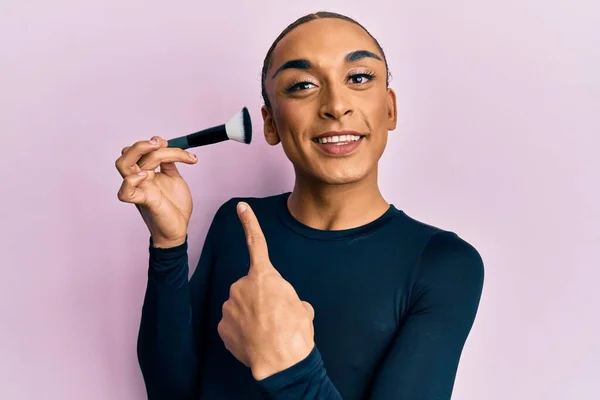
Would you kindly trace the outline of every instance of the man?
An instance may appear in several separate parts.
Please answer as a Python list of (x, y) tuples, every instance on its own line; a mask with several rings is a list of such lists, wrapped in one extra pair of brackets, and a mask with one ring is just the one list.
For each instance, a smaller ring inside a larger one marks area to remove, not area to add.
[(166, 140), (157, 137), (125, 148), (116, 164), (124, 179), (118, 198), (137, 205), (151, 233), (149, 274), (138, 344), (138, 355), (150, 399), (338, 399), (407, 400), (450, 399), (461, 352), (476, 315), (483, 283), (483, 263), (477, 251), (456, 234), (416, 221), (385, 201), (378, 188), (377, 169), (390, 130), (395, 129), (397, 116), (395, 92), (388, 87), (386, 58), (376, 40), (357, 22), (338, 14), (319, 13), (300, 18), (280, 35), (268, 53), (263, 71), (264, 135), (270, 145), (281, 144), (296, 172), (293, 192), (264, 198), (235, 198), (220, 206), (210, 227), (197, 268), (188, 283), (187, 226), (192, 210), (191, 195), (174, 162), (197, 163), (196, 157), (182, 150), (166, 148)]

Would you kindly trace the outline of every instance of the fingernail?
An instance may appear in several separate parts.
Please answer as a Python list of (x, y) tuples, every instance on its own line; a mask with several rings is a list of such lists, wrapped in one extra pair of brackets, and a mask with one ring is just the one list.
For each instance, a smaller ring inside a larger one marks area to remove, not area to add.
[(197, 157), (195, 154), (191, 153), (189, 153), (189, 154), (192, 159), (196, 159)]
[(141, 171), (137, 173), (139, 174), (137, 175), (144, 176), (146, 175), (146, 171)]
[(238, 211), (241, 213), (243, 213), (247, 208), (246, 204), (241, 202), (239, 203), (238, 204)]
[(155, 138), (154, 138), (150, 140), (150, 143), (154, 145), (158, 144), (158, 140)]

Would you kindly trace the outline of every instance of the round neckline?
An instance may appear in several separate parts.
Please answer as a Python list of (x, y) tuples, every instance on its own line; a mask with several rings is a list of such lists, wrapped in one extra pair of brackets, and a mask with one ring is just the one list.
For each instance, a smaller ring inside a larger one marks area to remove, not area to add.
[(311, 227), (302, 223), (291, 214), (287, 205), (287, 201), (292, 192), (286, 192), (280, 196), (277, 207), (279, 216), (282, 222), (289, 228), (300, 235), (310, 238), (322, 240), (337, 240), (348, 239), (362, 236), (379, 228), (401, 213), (393, 204), (390, 204), (388, 209), (378, 218), (361, 226), (339, 230), (323, 230)]

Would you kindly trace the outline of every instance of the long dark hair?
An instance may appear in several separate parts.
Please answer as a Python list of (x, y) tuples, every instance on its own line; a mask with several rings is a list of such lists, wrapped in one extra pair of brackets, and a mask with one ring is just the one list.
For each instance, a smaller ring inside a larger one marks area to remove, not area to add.
[(386, 66), (387, 77), (386, 78), (386, 85), (389, 85), (390, 73), (384, 51), (377, 40), (371, 35), (367, 29), (355, 20), (347, 16), (332, 12), (321, 11), (319, 12), (308, 14), (299, 18), (283, 30), (273, 43), (267, 53), (263, 65), (261, 77), (261, 87), (263, 100), (265, 105), (270, 108), (271, 105), (266, 92), (265, 83), (268, 71), (271, 65), (273, 51), (276, 46), (282, 39), (285, 36), (296, 27), (310, 21), (323, 18), (335, 18), (344, 20), (355, 24), (361, 27), (374, 41), (382, 55)]

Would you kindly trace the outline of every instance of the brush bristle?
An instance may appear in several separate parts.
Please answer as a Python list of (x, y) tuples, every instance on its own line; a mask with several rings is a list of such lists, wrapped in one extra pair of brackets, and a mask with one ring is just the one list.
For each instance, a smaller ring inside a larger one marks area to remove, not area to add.
[(244, 107), (241, 111), (237, 113), (225, 124), (225, 128), (229, 139), (246, 144), (250, 144), (252, 139), (252, 127), (250, 115), (246, 107)]

